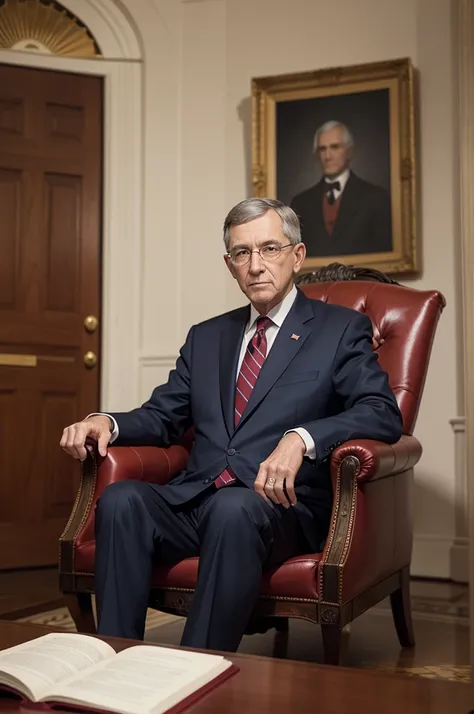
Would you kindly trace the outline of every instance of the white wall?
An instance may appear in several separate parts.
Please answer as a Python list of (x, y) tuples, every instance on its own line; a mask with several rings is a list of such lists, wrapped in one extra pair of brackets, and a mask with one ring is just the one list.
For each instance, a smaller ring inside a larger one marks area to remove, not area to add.
[[(460, 373), (457, 366), (456, 289), (460, 274), (455, 263), (455, 125), (450, 0), (300, 0), (142, 0), (125, 0), (143, 38), (145, 62), (145, 179), (140, 366), (140, 399), (145, 399), (154, 385), (164, 380), (190, 325), (243, 302), (222, 261), (221, 224), (230, 206), (250, 194), (250, 83), (252, 77), (411, 56), (420, 77), (420, 129), (421, 209), (423, 229), (424, 277), (409, 283), (415, 287), (440, 289), (449, 302), (440, 322), (416, 433), (424, 445), (424, 455), (417, 472), (416, 535), (413, 571), (417, 574), (450, 577), (450, 552), (454, 541), (456, 486), (460, 478), (455, 471), (454, 437), (449, 420), (457, 416)], [(155, 4), (154, 21), (150, 12), (138, 9)]]

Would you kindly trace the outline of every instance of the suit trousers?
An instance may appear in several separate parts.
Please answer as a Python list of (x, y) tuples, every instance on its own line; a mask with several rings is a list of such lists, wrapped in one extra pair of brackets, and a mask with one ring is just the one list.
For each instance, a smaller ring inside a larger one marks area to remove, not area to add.
[(181, 641), (183, 646), (236, 652), (258, 597), (263, 569), (276, 565), (301, 552), (302, 534), (294, 509), (268, 503), (258, 494), (238, 481), (235, 485), (217, 489), (213, 485), (185, 505), (171, 506), (162, 492), (168, 487), (131, 480), (112, 484), (107, 487), (98, 502), (96, 510), (96, 552), (95, 575), (98, 612), (98, 631), (99, 635), (143, 639), (153, 560), (170, 565), (188, 557), (199, 556), (198, 580)]

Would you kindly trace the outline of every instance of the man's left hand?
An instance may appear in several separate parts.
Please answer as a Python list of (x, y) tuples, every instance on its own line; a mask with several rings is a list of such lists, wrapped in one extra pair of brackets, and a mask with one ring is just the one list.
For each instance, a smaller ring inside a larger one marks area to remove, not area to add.
[(280, 504), (287, 508), (295, 505), (297, 501), (294, 489), (294, 482), (297, 474), (302, 464), (306, 448), (304, 441), (296, 432), (290, 432), (283, 437), (276, 448), (260, 466), (254, 485), (254, 490), (267, 500), (276, 504)]

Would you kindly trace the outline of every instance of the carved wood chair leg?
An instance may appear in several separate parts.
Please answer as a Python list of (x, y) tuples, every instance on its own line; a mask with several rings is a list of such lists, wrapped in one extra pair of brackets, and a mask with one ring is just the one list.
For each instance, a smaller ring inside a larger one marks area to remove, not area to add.
[(350, 624), (342, 628), (336, 625), (332, 625), (322, 624), (321, 626), (325, 663), (331, 665), (338, 665), (347, 647), (350, 633)]
[(77, 593), (75, 594), (69, 594), (65, 595), (65, 602), (69, 610), (71, 616), (76, 626), (78, 632), (90, 634), (96, 634), (96, 627), (92, 605), (92, 598), (90, 594), (86, 593)]
[(331, 665), (338, 665), (340, 660), (342, 641), (343, 632), (340, 627), (333, 625), (321, 625), (321, 629), (322, 633), (325, 663)]
[(401, 647), (413, 647), (415, 642), (412, 619), (410, 591), (409, 569), (405, 568), (401, 574), (401, 587), (390, 595), (391, 607), (395, 626)]

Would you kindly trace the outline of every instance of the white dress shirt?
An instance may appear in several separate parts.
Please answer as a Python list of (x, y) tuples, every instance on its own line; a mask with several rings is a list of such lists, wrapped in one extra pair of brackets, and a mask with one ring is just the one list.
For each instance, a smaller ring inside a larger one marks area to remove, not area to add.
[(337, 177), (333, 178), (324, 177), (324, 181), (326, 186), (326, 190), (330, 190), (331, 184), (338, 181), (340, 184), (340, 190), (336, 189), (333, 190), (334, 195), (334, 199), (337, 200), (342, 193), (346, 185), (350, 175), (350, 171), (351, 170), (347, 169)]
[[(297, 296), (297, 290), (294, 285), (286, 297), (276, 306), (268, 312), (267, 317), (271, 319), (272, 323), (268, 326), (265, 333), (267, 341), (267, 356), (273, 345), (277, 335)], [(251, 304), (250, 318), (245, 330), (239, 357), (236, 380), (248, 345), (256, 331), (256, 322), (260, 315), (255, 308)], [(296, 427), (284, 433), (294, 432), (298, 433), (304, 442), (306, 447), (305, 456), (311, 459), (316, 459), (316, 454), (314, 441), (308, 431), (301, 427)], [(114, 427), (111, 436), (110, 442), (111, 444), (118, 438), (119, 430), (117, 422), (111, 415), (102, 413), (95, 413), (88, 416), (101, 415), (105, 415), (109, 417), (113, 423)]]

